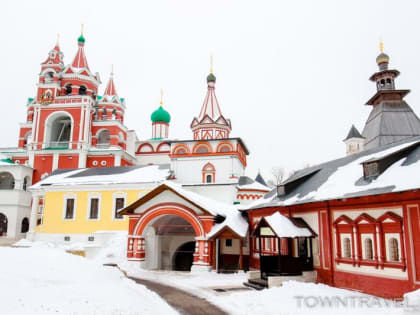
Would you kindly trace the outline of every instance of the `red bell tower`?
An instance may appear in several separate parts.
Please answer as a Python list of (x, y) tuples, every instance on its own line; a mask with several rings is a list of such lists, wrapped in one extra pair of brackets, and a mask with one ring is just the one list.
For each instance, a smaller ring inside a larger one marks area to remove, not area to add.
[(12, 152), (2, 152), (18, 163), (22, 163), (32, 166), (34, 170), (33, 183), (37, 182), (44, 176), (56, 169), (133, 165), (135, 160), (134, 152), (130, 154), (127, 150), (128, 129), (123, 123), (125, 108), (125, 101), (117, 95), (112, 73), (103, 97), (98, 95), (98, 88), (101, 83), (99, 74), (91, 72), (85, 53), (85, 38), (82, 32), (77, 41), (78, 46), (76, 54), (71, 64), (65, 66), (63, 60), (63, 54), (60, 50), (58, 40), (55, 46), (49, 53), (47, 58), (41, 65), (36, 98), (28, 98), (26, 122), (20, 125), (18, 148)]

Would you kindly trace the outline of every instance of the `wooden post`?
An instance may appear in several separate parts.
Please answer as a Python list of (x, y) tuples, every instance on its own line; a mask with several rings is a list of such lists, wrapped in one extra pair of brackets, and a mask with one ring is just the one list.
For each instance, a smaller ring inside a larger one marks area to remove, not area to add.
[(240, 243), (239, 256), (239, 270), (243, 270), (243, 251), (242, 246), (243, 248), (243, 243), (242, 239), (240, 239)]

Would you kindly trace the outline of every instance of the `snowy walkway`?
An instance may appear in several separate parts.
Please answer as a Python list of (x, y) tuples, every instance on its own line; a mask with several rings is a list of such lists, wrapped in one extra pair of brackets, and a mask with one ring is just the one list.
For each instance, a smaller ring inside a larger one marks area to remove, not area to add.
[(135, 281), (135, 282), (145, 286), (149, 289), (155, 292), (161, 296), (164, 300), (178, 311), (183, 314), (188, 315), (194, 315), (198, 314), (203, 315), (228, 315), (226, 313), (206, 300), (188, 293), (182, 290), (180, 290), (171, 286), (167, 286), (159, 283), (147, 280), (133, 278), (129, 278)]

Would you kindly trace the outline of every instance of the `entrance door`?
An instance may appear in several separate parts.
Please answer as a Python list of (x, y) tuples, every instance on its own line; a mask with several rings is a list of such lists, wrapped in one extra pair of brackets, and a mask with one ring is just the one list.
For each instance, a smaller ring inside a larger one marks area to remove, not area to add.
[(0, 236), (5, 236), (7, 232), (8, 222), (8, 220), (6, 216), (2, 213), (0, 213)]
[(303, 237), (299, 237), (301, 238), (298, 238), (298, 255), (302, 263), (303, 269), (303, 271), (309, 271), (313, 270), (313, 266), (312, 247), (312, 243), (310, 238)]
[(180, 246), (176, 251), (174, 255), (173, 262), (173, 270), (182, 271), (190, 271), (193, 263), (193, 256), (195, 249), (195, 242), (187, 242)]

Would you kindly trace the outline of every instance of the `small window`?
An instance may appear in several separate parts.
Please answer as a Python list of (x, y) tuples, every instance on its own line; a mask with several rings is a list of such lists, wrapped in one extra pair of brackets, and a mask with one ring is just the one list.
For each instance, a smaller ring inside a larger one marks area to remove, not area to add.
[(370, 238), (366, 238), (364, 241), (364, 259), (371, 260), (373, 259), (373, 250), (372, 239)]
[(28, 232), (29, 228), (29, 222), (28, 218), (25, 217), (22, 221), (21, 226), (21, 233), (25, 233)]
[(72, 92), (72, 86), (71, 84), (67, 84), (65, 87), (65, 93), (66, 95), (70, 95)]
[(398, 240), (395, 238), (390, 238), (388, 242), (389, 244), (388, 249), (389, 247), (389, 260), (394, 262), (398, 262), (399, 260), (399, 249)]
[(213, 175), (210, 174), (206, 175), (206, 183), (212, 183), (213, 182), (212, 177), (212, 176)]
[(228, 247), (232, 247), (232, 239), (226, 239), (225, 242), (225, 246)]
[(92, 163), (93, 166), (97, 166), (98, 165), (98, 161), (94, 160)]
[(93, 236), (89, 236), (88, 239), (89, 242), (93, 242), (94, 241), (94, 237)]
[(74, 219), (74, 205), (75, 199), (71, 198), (67, 198), (69, 199), (66, 199), (66, 204), (65, 219)]
[(71, 240), (70, 236), (66, 236), (63, 238), (65, 239), (63, 240), (67, 242)]
[(115, 201), (115, 216), (113, 216), (117, 219), (122, 219), (123, 217), (122, 215), (118, 214), (118, 210), (124, 208), (124, 203), (125, 199), (123, 198), (116, 198)]
[(101, 165), (104, 166), (108, 165), (107, 164), (107, 163), (104, 159), (102, 162), (101, 160)]
[(225, 145), (226, 146), (223, 146), (220, 150), (220, 152), (225, 152), (223, 153), (227, 152), (230, 152), (231, 151), (230, 147)]
[(343, 239), (343, 257), (346, 258), (351, 258), (351, 242), (349, 238), (347, 237)]
[(367, 178), (377, 176), (379, 175), (378, 163), (376, 162), (372, 162), (374, 163), (368, 163), (364, 164), (364, 172), (365, 178)]
[(87, 89), (86, 87), (82, 85), (82, 86), (79, 87), (79, 95), (86, 95)]
[(90, 206), (89, 219), (98, 219), (99, 215), (99, 198), (91, 198), (90, 201)]
[(177, 150), (176, 154), (186, 154), (186, 153), (185, 149), (181, 149)]

